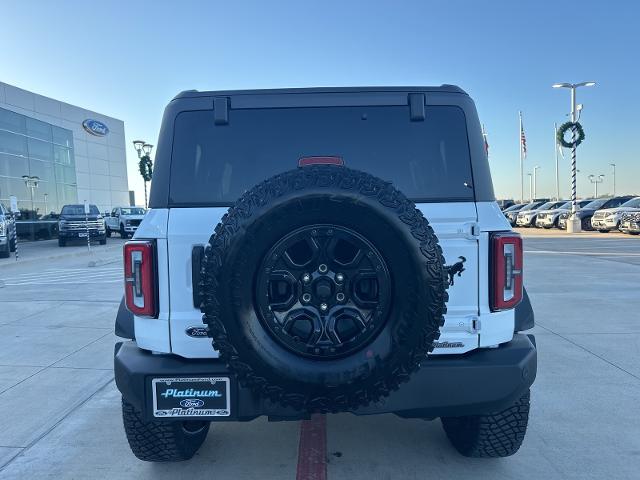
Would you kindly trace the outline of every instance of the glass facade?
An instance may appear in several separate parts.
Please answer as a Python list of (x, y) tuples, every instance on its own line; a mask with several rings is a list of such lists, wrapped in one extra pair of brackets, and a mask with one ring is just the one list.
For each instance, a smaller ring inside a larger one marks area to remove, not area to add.
[(13, 195), (17, 197), (21, 221), (55, 219), (64, 204), (77, 203), (77, 191), (72, 131), (4, 109), (0, 107), (0, 202), (9, 207), (9, 196)]

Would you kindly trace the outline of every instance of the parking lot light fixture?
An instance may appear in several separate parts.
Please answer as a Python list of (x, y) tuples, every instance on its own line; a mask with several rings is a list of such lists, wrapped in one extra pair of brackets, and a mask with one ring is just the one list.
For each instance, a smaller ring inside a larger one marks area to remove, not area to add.
[(603, 182), (604, 180), (605, 174), (601, 174), (596, 177), (595, 175), (589, 175), (588, 177), (590, 181), (590, 182), (594, 184), (594, 198), (598, 198), (598, 184)]
[[(581, 232), (581, 220), (576, 216), (577, 208), (577, 186), (576, 182), (577, 172), (576, 163), (575, 128), (573, 131), (573, 140), (574, 146), (572, 147), (571, 164), (572, 177), (571, 178), (571, 215), (567, 222), (567, 233)], [(576, 124), (577, 120), (576, 89), (580, 87), (588, 87), (595, 86), (596, 82), (592, 81), (587, 81), (578, 83), (569, 83), (565, 82), (552, 84), (552, 88), (568, 88), (571, 92), (571, 122)]]
[(612, 166), (613, 172), (613, 189), (612, 196), (615, 197), (616, 195), (616, 165), (615, 163), (611, 163), (608, 165)]

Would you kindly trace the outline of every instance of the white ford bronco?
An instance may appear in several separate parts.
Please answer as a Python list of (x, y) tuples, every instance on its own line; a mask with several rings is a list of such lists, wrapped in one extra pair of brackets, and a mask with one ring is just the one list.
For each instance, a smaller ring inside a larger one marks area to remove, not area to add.
[(212, 422), (251, 420), (264, 415), (272, 420), (301, 420), (314, 413), (395, 414), (405, 418), (440, 419), (450, 441), (461, 454), (474, 457), (500, 457), (514, 454), (522, 444), (528, 420), (530, 387), (536, 376), (536, 350), (534, 336), (520, 333), (533, 327), (533, 313), (523, 286), (523, 246), (496, 204), (480, 125), (473, 100), (457, 86), (434, 87), (338, 88), (209, 92), (187, 91), (178, 95), (166, 108), (160, 133), (148, 213), (124, 249), (125, 295), (116, 319), (116, 334), (124, 339), (115, 348), (115, 379), (122, 396), (124, 428), (132, 451), (140, 460), (173, 461), (189, 459), (203, 443)]

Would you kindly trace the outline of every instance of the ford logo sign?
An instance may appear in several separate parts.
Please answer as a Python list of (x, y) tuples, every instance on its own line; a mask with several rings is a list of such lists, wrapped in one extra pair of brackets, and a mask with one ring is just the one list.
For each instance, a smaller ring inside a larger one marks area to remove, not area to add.
[(89, 133), (95, 136), (99, 136), (101, 137), (106, 136), (109, 132), (109, 128), (103, 123), (97, 120), (91, 119), (86, 119), (82, 124), (83, 128)]
[(185, 399), (180, 401), (180, 405), (184, 408), (198, 408), (204, 406), (204, 401), (200, 399)]
[(198, 338), (207, 337), (208, 335), (208, 330), (206, 326), (189, 326), (185, 331), (186, 334), (191, 337)]

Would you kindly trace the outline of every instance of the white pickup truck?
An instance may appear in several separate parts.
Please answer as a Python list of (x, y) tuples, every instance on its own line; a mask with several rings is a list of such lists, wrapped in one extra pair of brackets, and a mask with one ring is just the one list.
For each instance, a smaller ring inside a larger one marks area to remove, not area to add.
[(107, 237), (110, 237), (112, 232), (119, 232), (122, 238), (132, 237), (144, 217), (146, 212), (144, 208), (138, 207), (114, 207), (109, 217), (105, 215), (106, 233)]

